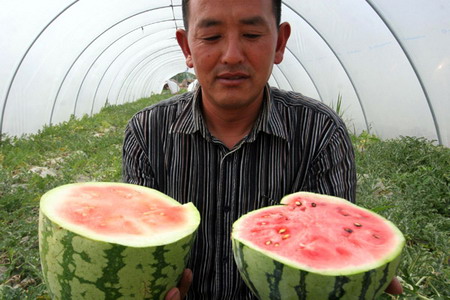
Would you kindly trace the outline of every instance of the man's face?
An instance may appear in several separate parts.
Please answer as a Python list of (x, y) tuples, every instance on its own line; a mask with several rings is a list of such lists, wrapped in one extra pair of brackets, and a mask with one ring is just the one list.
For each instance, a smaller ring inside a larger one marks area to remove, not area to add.
[(272, 0), (191, 0), (189, 4), (189, 32), (177, 31), (177, 38), (186, 57), (186, 62), (189, 67), (194, 68), (198, 79), (202, 87), (203, 102), (222, 109), (237, 109), (244, 108), (262, 99), (263, 89), (271, 73), (273, 64), (281, 62), (285, 46), (289, 33), (279, 35), (272, 6)]

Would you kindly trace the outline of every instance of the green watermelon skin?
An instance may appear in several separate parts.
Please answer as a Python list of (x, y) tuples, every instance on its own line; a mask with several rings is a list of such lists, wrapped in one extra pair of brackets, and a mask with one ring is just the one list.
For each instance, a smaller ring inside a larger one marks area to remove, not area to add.
[(400, 255), (393, 260), (377, 268), (366, 272), (353, 275), (339, 276), (328, 276), (309, 272), (297, 269), (272, 259), (264, 254), (249, 247), (238, 240), (232, 239), (234, 257), (240, 273), (247, 285), (260, 300), (291, 300), (295, 299), (304, 300), (333, 299), (353, 300), (376, 299), (386, 288), (396, 273), (400, 260)]
[(163, 299), (169, 289), (176, 286), (186, 265), (190, 250), (195, 237), (195, 233), (173, 243), (167, 245), (151, 247), (129, 247), (117, 244), (93, 240), (79, 235), (63, 228), (54, 223), (41, 212), (39, 219), (39, 246), (43, 276), (50, 295), (54, 299), (90, 299), (95, 300), (108, 299)]

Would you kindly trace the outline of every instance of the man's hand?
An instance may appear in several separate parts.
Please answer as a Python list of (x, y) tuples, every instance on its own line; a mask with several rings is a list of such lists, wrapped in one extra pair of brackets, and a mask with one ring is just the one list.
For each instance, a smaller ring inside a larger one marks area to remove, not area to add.
[(401, 284), (397, 277), (396, 278), (395, 276), (389, 285), (386, 289), (385, 292), (393, 295), (399, 295), (403, 293), (403, 289)]
[(179, 283), (177, 287), (172, 288), (166, 295), (165, 300), (183, 300), (186, 295), (188, 291), (193, 279), (193, 275), (191, 270), (189, 269), (185, 269), (183, 273)]

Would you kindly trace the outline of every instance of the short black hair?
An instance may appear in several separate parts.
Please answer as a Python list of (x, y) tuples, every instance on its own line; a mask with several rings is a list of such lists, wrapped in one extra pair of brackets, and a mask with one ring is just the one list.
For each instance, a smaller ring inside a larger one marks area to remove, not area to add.
[[(277, 28), (280, 25), (281, 21), (281, 8), (282, 0), (272, 0), (273, 6), (273, 11), (275, 16)], [(188, 29), (189, 7), (189, 0), (182, 0), (182, 7), (183, 21), (186, 32)]]

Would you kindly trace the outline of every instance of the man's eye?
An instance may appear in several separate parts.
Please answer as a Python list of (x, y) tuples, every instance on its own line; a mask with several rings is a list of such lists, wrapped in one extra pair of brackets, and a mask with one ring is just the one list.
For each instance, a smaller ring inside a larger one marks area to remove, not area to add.
[(221, 37), (218, 35), (214, 35), (216, 36), (211, 36), (203, 38), (203, 40), (208, 41), (215, 41), (219, 39)]
[(249, 39), (256, 39), (260, 37), (262, 35), (256, 34), (244, 34), (244, 38), (245, 37)]

